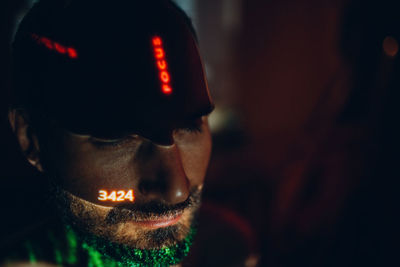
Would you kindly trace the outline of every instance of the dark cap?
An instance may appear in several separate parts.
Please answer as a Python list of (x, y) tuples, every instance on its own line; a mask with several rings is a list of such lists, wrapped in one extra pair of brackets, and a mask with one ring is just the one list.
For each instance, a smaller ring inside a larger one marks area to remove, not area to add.
[(15, 38), (14, 47), (15, 82), (18, 98), (28, 110), (43, 114), (74, 133), (101, 136), (132, 132), (139, 133), (144, 132), (149, 133), (174, 127), (172, 124), (188, 119), (196, 111), (208, 108), (212, 105), (195, 37), (190, 22), (182, 11), (169, 1), (157, 0), (136, 1), (116, 0), (112, 1), (94, 0), (78, 0), (64, 1), (48, 0), (37, 3), (24, 19)]

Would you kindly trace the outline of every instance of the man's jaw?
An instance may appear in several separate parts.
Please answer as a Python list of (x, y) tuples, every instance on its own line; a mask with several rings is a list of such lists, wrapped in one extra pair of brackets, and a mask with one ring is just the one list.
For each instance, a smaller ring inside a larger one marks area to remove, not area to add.
[(192, 190), (190, 197), (184, 202), (172, 206), (154, 202), (143, 205), (139, 204), (122, 205), (117, 207), (109, 207), (93, 203), (76, 196), (58, 187), (58, 197), (64, 202), (65, 218), (68, 223), (85, 232), (85, 231), (116, 243), (127, 245), (133, 248), (148, 249), (155, 249), (173, 245), (182, 240), (189, 234), (193, 220), (193, 216), (196, 212), (200, 204), (201, 189), (199, 187)]

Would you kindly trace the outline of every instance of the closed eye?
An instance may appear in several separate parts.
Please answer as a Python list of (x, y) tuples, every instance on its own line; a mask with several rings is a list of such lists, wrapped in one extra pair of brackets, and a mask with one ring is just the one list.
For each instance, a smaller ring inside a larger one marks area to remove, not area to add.
[(177, 126), (178, 130), (181, 130), (186, 131), (192, 133), (201, 133), (203, 130), (203, 117), (200, 117), (194, 120), (187, 121)]
[(97, 147), (101, 148), (106, 147), (118, 147), (133, 140), (135, 138), (132, 136), (124, 136), (126, 137), (118, 138), (111, 138), (113, 139), (104, 138), (90, 137), (89, 140), (91, 143)]

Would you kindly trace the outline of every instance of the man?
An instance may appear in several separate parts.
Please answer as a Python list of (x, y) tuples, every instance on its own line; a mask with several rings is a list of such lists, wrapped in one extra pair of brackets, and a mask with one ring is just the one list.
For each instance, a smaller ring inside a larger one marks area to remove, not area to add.
[(183, 12), (168, 0), (135, 1), (71, 0), (42, 0), (35, 5), (21, 23), (13, 44), (15, 99), (9, 113), (9, 120), (21, 148), (29, 163), (46, 177), (57, 214), (39, 228), (8, 244), (4, 261), (11, 264), (17, 262), (55, 264), (65, 266), (166, 266), (178, 264), (187, 255), (195, 230), (195, 216), (211, 151), (211, 140), (206, 117), (213, 109), (191, 23)]

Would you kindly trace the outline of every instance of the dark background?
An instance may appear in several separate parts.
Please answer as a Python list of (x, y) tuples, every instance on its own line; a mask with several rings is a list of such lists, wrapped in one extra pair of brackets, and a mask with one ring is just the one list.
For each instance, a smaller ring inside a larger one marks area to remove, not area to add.
[[(267, 0), (182, 0), (178, 2), (191, 16), (198, 31), (208, 77), (217, 108), (210, 118), (214, 139), (214, 149), (204, 195), (206, 213), (218, 218), (219, 223), (234, 228), (239, 237), (234, 240), (244, 247), (240, 253), (232, 253), (228, 244), (211, 242), (200, 247), (203, 257), (197, 256), (199, 266), (253, 266), (249, 259), (245, 265), (245, 258), (254, 254), (260, 266), (398, 266), (399, 211), (398, 130), (399, 65), (397, 51), (400, 38), (400, 10), (394, 1), (387, 0), (378, 2), (343, 0), (336, 1), (312, 0), (307, 1)], [(41, 182), (20, 154), (6, 122), (6, 114), (10, 84), (9, 57), (9, 44), (15, 24), (31, 1), (3, 0), (0, 5), (1, 22), (0, 57), (1, 107), (0, 148), (3, 233), (23, 225), (32, 214), (44, 212), (40, 208), (10, 209), (16, 204), (25, 207), (43, 207), (34, 196), (41, 193)], [(221, 240), (218, 225), (204, 223), (202, 232)], [(219, 263), (214, 252), (216, 247), (225, 251), (221, 255), (230, 255), (233, 260)]]

